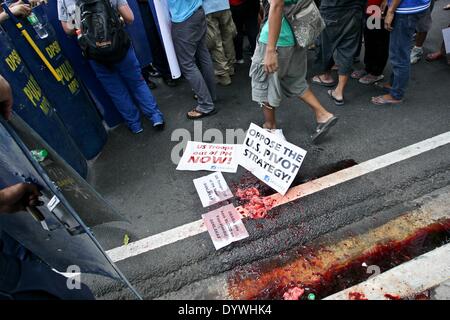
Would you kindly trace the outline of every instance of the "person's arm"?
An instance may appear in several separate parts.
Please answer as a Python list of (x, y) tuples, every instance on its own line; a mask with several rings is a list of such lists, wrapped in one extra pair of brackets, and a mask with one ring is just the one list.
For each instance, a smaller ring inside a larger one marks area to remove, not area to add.
[(11, 119), (10, 118), (12, 113), (13, 99), (11, 88), (8, 82), (0, 75), (0, 115), (4, 117), (7, 120)]
[(276, 47), (281, 29), (282, 17), (283, 19), (284, 0), (272, 0), (270, 6), (268, 21), (269, 27), (268, 44), (267, 42), (264, 63), (264, 70), (268, 73), (272, 73), (277, 71), (278, 67), (278, 59), (276, 49)]
[(0, 214), (14, 213), (25, 210), (27, 206), (28, 207), (32, 207), (39, 206), (43, 204), (39, 199), (40, 194), (41, 195), (37, 186), (33, 184), (24, 183), (20, 183), (0, 190)]
[(397, 9), (400, 4), (403, 0), (392, 0), (392, 3), (389, 5), (385, 19), (385, 29), (389, 31), (392, 31), (393, 29), (392, 25), (394, 18), (396, 9)]
[[(10, 11), (12, 12), (14, 16), (20, 17), (24, 17), (28, 16), (31, 12), (31, 8), (29, 4), (25, 4), (21, 1), (17, 1), (9, 6)], [(0, 24), (4, 22), (4, 21), (8, 19), (8, 14), (1, 9), (0, 10), (1, 11), (0, 16)]]
[(118, 7), (118, 11), (120, 15), (126, 24), (132, 24), (134, 20), (134, 15), (131, 9), (128, 4), (123, 4)]

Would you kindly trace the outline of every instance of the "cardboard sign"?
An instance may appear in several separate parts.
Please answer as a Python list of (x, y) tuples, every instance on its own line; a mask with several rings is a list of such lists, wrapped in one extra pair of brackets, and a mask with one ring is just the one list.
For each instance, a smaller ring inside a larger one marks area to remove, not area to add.
[(177, 167), (177, 170), (197, 171), (202, 170), (236, 173), (238, 165), (240, 149), (240, 145), (222, 144), (214, 144), (199, 142), (189, 141), (181, 159)]
[(278, 192), (283, 195), (286, 193), (293, 181), (302, 163), (307, 152), (300, 148), (267, 131), (252, 123), (248, 131), (241, 150), (240, 165), (248, 170), (259, 179)]
[(217, 251), (218, 250), (234, 242), (247, 238), (249, 235), (241, 219), (241, 215), (237, 211), (231, 203), (218, 209), (202, 215), (203, 220)]
[(193, 180), (195, 186), (201, 200), (203, 207), (207, 207), (233, 197), (233, 195), (226, 182), (221, 172), (218, 172)]

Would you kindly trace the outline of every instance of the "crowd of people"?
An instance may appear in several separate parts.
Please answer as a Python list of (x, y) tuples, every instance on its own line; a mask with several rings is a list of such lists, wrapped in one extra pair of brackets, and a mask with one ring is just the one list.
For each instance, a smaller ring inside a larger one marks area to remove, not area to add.
[[(195, 94), (197, 104), (186, 114), (189, 119), (199, 119), (216, 113), (217, 84), (225, 87), (232, 83), (236, 65), (245, 64), (244, 52), (248, 51), (252, 58), (249, 74), (251, 79), (252, 99), (261, 106), (265, 119), (264, 128), (282, 134), (276, 127), (275, 112), (284, 97), (297, 97), (308, 105), (315, 114), (317, 125), (312, 137), (314, 141), (327, 132), (338, 120), (337, 116), (327, 111), (311, 90), (306, 79), (308, 50), (315, 49), (315, 68), (318, 72), (311, 80), (311, 84), (327, 87), (329, 96), (336, 105), (344, 106), (346, 88), (350, 78), (356, 79), (363, 85), (375, 84), (386, 93), (372, 98), (371, 102), (376, 105), (389, 105), (403, 103), (410, 76), (410, 65), (418, 62), (423, 57), (423, 45), (432, 23), (431, 15), (435, 0), (213, 0), (167, 0), (170, 13), (172, 39), (182, 76), (187, 80)], [(143, 131), (139, 109), (152, 123), (156, 129), (164, 128), (164, 117), (151, 91), (157, 86), (151, 81), (151, 77), (162, 77), (165, 83), (172, 87), (177, 85), (177, 79), (173, 79), (158, 26), (158, 21), (152, 13), (147, 0), (138, 0), (140, 14), (144, 23), (145, 32), (154, 57), (152, 65), (141, 67), (131, 43), (124, 42), (120, 44), (127, 47), (120, 56), (112, 62), (88, 56), (90, 65), (132, 132), (137, 134)], [(58, 16), (67, 35), (78, 36), (84, 32), (80, 17), (79, 2), (75, 0), (58, 0)], [(133, 23), (134, 15), (126, 0), (109, 0), (110, 5), (120, 18), (120, 23), (124, 25)], [(316, 18), (324, 22), (321, 30), (292, 26), (299, 20), (312, 18), (311, 11), (320, 13)], [(11, 4), (12, 11), (18, 15), (27, 15), (30, 11), (29, 5), (18, 1)], [(358, 59), (364, 43), (364, 69), (354, 70), (354, 63)], [(427, 61), (434, 61), (445, 56), (442, 49), (426, 55)], [(383, 84), (384, 70), (389, 60), (392, 67), (392, 75)], [(304, 44), (301, 38), (310, 36), (316, 32), (317, 36), (314, 43)], [(297, 18), (287, 19), (288, 10), (294, 10)], [(337, 80), (333, 76), (333, 71), (337, 71)], [(415, 42), (412, 48), (412, 42), (415, 34)]]

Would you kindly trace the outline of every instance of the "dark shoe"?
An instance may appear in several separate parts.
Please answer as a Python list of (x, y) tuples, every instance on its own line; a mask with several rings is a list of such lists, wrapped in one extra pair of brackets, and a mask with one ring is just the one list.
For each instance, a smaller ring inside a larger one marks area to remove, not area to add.
[(152, 90), (157, 88), (157, 84), (149, 79), (147, 78), (146, 82), (149, 88)]
[(170, 87), (176, 87), (177, 85), (178, 84), (176, 79), (172, 79), (171, 77), (163, 77), (163, 80), (166, 85)]
[(158, 122), (153, 124), (153, 128), (158, 131), (163, 131), (165, 127), (165, 122)]
[(311, 138), (314, 143), (318, 141), (318, 139), (324, 136), (329, 130), (332, 127), (336, 124), (339, 118), (336, 116), (332, 116), (329, 120), (323, 123), (318, 123), (316, 129), (315, 133), (313, 134)]
[(339, 106), (343, 106), (345, 103), (344, 99), (337, 99), (334, 95), (334, 91), (335, 93), (334, 89), (332, 90), (328, 90), (327, 92), (331, 99), (334, 101), (335, 105)]

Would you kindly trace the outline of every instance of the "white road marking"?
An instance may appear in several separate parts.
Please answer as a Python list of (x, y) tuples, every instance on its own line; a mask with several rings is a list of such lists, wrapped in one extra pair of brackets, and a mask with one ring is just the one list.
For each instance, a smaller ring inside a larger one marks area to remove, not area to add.
[(412, 260), (396, 267), (353, 287), (349, 288), (325, 298), (325, 300), (349, 300), (349, 293), (354, 292), (363, 293), (368, 300), (390, 300), (387, 294), (404, 298), (408, 298), (425, 291), (449, 280), (450, 270), (450, 244), (447, 244)]
[[(279, 194), (276, 194), (270, 197), (274, 198), (278, 201), (275, 206), (279, 206), (306, 196), (337, 185), (405, 160), (450, 143), (450, 131), (431, 138), (361, 163), (357, 165), (317, 179), (292, 188), (288, 192), (284, 197)], [(121, 261), (179, 241), (202, 233), (207, 231), (202, 220), (198, 220), (169, 230), (107, 251), (107, 253), (114, 262)]]

